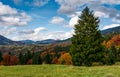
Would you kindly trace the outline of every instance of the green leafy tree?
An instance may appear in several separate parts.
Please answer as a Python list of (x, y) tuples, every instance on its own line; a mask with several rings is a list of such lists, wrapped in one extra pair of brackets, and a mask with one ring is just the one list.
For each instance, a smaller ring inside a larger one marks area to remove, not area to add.
[(99, 25), (99, 21), (100, 22), (98, 18), (99, 17), (95, 17), (92, 10), (91, 12), (87, 6), (82, 12), (82, 13), (78, 21), (78, 24), (76, 24), (74, 30), (75, 28), (75, 33), (72, 38), (72, 43), (70, 51), (71, 57), (72, 55), (72, 60), (74, 65), (79, 66), (83, 64), (87, 66), (91, 66), (93, 62), (99, 62), (97, 61), (101, 62), (102, 61), (103, 53), (103, 45), (102, 47), (101, 43), (103, 40), (103, 38), (99, 29), (98, 30)]

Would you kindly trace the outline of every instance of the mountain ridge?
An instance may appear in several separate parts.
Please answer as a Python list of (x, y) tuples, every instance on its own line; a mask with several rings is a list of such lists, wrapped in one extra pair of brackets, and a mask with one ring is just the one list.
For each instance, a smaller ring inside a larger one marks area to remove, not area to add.
[[(62, 42), (70, 42), (71, 38), (68, 38), (64, 40), (60, 40), (48, 39), (40, 41), (26, 40), (14, 41), (5, 37), (1, 35), (0, 36), (0, 45), (23, 45), (36, 44), (52, 44)], [(105, 30), (101, 30), (101, 32), (104, 36), (105, 35), (109, 33), (113, 33), (117, 32), (120, 33), (120, 26), (112, 28), (110, 28)]]

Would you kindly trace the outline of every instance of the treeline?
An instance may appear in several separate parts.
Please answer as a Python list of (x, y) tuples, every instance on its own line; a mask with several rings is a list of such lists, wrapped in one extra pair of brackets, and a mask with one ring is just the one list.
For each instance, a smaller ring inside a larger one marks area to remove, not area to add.
[[(63, 64), (70, 65), (72, 64), (72, 60), (70, 54), (69, 55), (68, 51), (70, 47), (69, 45), (62, 44), (62, 47), (60, 44), (59, 46), (55, 45), (51, 45), (47, 47), (46, 46), (46, 50), (38, 52), (31, 51), (30, 52), (27, 48), (25, 52), (22, 52), (22, 51), (16, 54), (15, 54), (11, 52), (1, 53), (0, 51), (0, 65), (6, 65), (4, 66), (15, 65), (22, 65), (37, 64)], [(39, 51), (38, 49), (37, 51)]]
[[(35, 52), (27, 51), (26, 53), (20, 52), (19, 55), (15, 55), (10, 52), (4, 53), (3, 55), (0, 51), (0, 65), (6, 65), (4, 66), (15, 65), (25, 65), (34, 64), (32, 65), (37, 64), (62, 64), (71, 65), (73, 64), (71, 56), (68, 52), (69, 51), (56, 51), (54, 50), (58, 50), (61, 48), (57, 46), (56, 48), (50, 48), (49, 46), (48, 50), (40, 52)], [(120, 62), (120, 48), (118, 45), (117, 47), (113, 44), (112, 43), (111, 47), (107, 48), (105, 47), (104, 55), (102, 59), (102, 63), (100, 64), (99, 64), (95, 62), (93, 62), (93, 65), (105, 65), (103, 64), (111, 65), (117, 63), (115, 62)], [(68, 47), (69, 46), (65, 47), (68, 48)], [(63, 49), (65, 48), (64, 46)]]

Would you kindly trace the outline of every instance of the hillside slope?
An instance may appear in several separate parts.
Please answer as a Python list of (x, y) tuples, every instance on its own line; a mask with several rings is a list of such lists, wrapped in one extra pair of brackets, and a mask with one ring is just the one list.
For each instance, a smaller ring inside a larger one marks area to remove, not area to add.
[(25, 44), (19, 41), (13, 41), (1, 35), (0, 36), (0, 45), (22, 45)]

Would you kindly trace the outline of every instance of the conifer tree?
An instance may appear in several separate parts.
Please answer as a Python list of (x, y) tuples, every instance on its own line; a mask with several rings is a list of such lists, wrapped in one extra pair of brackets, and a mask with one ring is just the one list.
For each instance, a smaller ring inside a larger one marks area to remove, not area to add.
[(72, 38), (72, 43), (70, 51), (71, 57), (72, 55), (72, 60), (74, 65), (79, 66), (83, 64), (87, 66), (91, 66), (93, 62), (95, 62), (102, 61), (103, 53), (103, 45), (102, 47), (101, 43), (103, 40), (100, 30), (98, 29), (99, 25), (99, 21), (100, 22), (98, 18), (99, 17), (95, 17), (92, 10), (91, 12), (87, 6), (82, 12), (81, 16), (79, 17), (78, 24), (76, 24), (74, 29), (75, 31), (75, 33)]
[(105, 62), (109, 65), (111, 65), (115, 64), (115, 63), (117, 59), (117, 51), (114, 44), (112, 44), (110, 50), (109, 48), (107, 55), (108, 55), (107, 60), (107, 62)]
[(0, 51), (0, 63), (3, 59), (2, 54)]
[(45, 63), (47, 64), (51, 64), (52, 63), (52, 59), (50, 54), (48, 52), (44, 58)]
[(19, 63), (21, 64), (25, 64), (25, 61), (24, 56), (22, 52), (20, 52), (19, 55)]
[(32, 64), (42, 64), (42, 60), (40, 54), (38, 53), (34, 53), (32, 60)]

